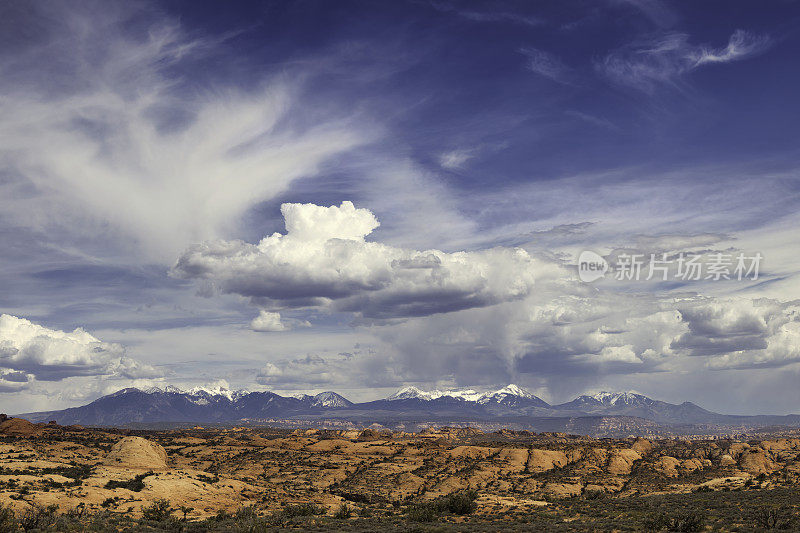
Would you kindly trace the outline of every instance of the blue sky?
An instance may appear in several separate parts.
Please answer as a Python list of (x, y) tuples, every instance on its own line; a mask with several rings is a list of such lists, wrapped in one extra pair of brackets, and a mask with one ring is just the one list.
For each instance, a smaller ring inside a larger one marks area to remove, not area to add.
[[(354, 399), (373, 399), (408, 383), (424, 387), (494, 387), (514, 381), (553, 402), (604, 389), (633, 390), (670, 401), (690, 400), (723, 412), (798, 412), (800, 359), (797, 135), (800, 8), (795, 2), (443, 2), (421, 1), (377, 2), (207, 2), (7, 2), (0, 9), (0, 231), (2, 277), (0, 339), (0, 400), (28, 410), (80, 404), (124, 386), (227, 384), (283, 392), (336, 390)], [(762, 253), (765, 262), (758, 281), (582, 284), (575, 276), (576, 255), (588, 248), (613, 261), (621, 253)]]

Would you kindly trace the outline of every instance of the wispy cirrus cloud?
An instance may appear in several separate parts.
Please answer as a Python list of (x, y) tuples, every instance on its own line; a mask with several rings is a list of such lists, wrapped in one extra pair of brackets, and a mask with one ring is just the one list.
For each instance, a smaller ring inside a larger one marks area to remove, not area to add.
[(662, 28), (666, 28), (674, 25), (679, 18), (673, 10), (660, 0), (616, 0), (617, 3), (629, 5), (642, 13), (653, 23)]
[(455, 3), (435, 1), (430, 4), (434, 9), (443, 12), (451, 12), (462, 18), (477, 22), (504, 22), (533, 27), (541, 26), (544, 22), (541, 18), (527, 14), (510, 11), (486, 9), (485, 10), (471, 9), (466, 9)]
[[(315, 175), (328, 159), (366, 143), (365, 132), (333, 109), (316, 109), (314, 121), (303, 122), (307, 108), (299, 101), (303, 76), (288, 69), (247, 89), (235, 84), (191, 84), (183, 73), (201, 70), (210, 53), (225, 47), (224, 39), (212, 40), (190, 36), (176, 21), (133, 5), (110, 3), (96, 15), (89, 3), (64, 6), (49, 3), (45, 14), (43, 4), (29, 4), (36, 22), (50, 29), (12, 54), (0, 52), (0, 115), (0, 171), (4, 175), (0, 205), (7, 223), (76, 240), (82, 233), (103, 234), (107, 253), (136, 250), (139, 258), (166, 263), (188, 243), (204, 238), (221, 237), (235, 230), (245, 211), (285, 190), (295, 178)], [(146, 26), (147, 32), (131, 31), (138, 24)]]
[(770, 37), (763, 35), (757, 35), (741, 30), (736, 30), (732, 35), (727, 46), (723, 48), (716, 49), (703, 47), (692, 54), (696, 67), (706, 64), (713, 63), (724, 63), (739, 60), (754, 55), (763, 51), (770, 46), (771, 42)]
[(595, 68), (613, 83), (629, 87), (651, 94), (663, 86), (681, 87), (684, 76), (703, 65), (725, 63), (742, 60), (762, 52), (768, 48), (771, 42), (768, 36), (752, 34), (743, 30), (736, 30), (731, 36), (727, 45), (721, 48), (715, 48), (690, 43), (688, 34), (675, 32), (662, 34), (630, 44), (614, 51), (595, 63)]
[(457, 149), (440, 154), (439, 159), (442, 168), (450, 170), (462, 168), (466, 162), (473, 158), (475, 155), (475, 150), (461, 149)]
[(556, 56), (550, 53), (540, 49), (530, 47), (526, 47), (519, 50), (527, 59), (527, 68), (537, 74), (544, 77), (563, 84), (571, 84), (571, 69), (566, 65)]

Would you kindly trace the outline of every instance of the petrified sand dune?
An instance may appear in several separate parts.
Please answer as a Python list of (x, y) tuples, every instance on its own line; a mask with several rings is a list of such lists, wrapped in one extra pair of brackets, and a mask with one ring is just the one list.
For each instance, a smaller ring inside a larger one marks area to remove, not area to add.
[(140, 437), (130, 436), (122, 439), (114, 444), (106, 457), (105, 464), (109, 466), (117, 466), (135, 469), (163, 469), (167, 467), (167, 453), (163, 447), (146, 439)]
[(739, 462), (741, 469), (751, 474), (759, 474), (771, 472), (775, 469), (775, 465), (766, 455), (763, 450), (753, 448), (741, 455)]
[(37, 435), (42, 432), (42, 424), (34, 424), (25, 419), (19, 418), (10, 418), (0, 423), (0, 434), (6, 435), (25, 436), (30, 436)]
[[(163, 497), (174, 507), (193, 507), (189, 519), (216, 515), (221, 509), (233, 514), (242, 505), (255, 505), (266, 514), (282, 513), (286, 504), (312, 502), (334, 511), (345, 501), (355, 509), (363, 507), (396, 514), (409, 501), (427, 501), (469, 489), (479, 492), (478, 514), (498, 512), (528, 513), (529, 501), (545, 498), (624, 498), (653, 493), (689, 493), (703, 485), (704, 491), (757, 490), (796, 486), (800, 477), (800, 443), (797, 439), (739, 442), (727, 440), (598, 439), (507, 431), (456, 438), (449, 429), (426, 435), (342, 430), (314, 430), (313, 434), (273, 428), (191, 430), (139, 433), (145, 437), (123, 437), (116, 433), (89, 428), (79, 435), (54, 427), (17, 420), (2, 426), (5, 430), (39, 432), (32, 436), (9, 435), (0, 446), (0, 489), (0, 504), (11, 505), (21, 512), (34, 501), (43, 505), (56, 504), (66, 511), (83, 502), (88, 508), (138, 516), (140, 509)], [(143, 486), (137, 490), (131, 483), (144, 473)], [(89, 471), (73, 468), (80, 464), (97, 465)]]
[(632, 466), (634, 462), (642, 458), (640, 454), (633, 449), (619, 449), (613, 451), (609, 460), (607, 471), (612, 474), (619, 475), (627, 475), (631, 473)]
[(528, 469), (532, 472), (543, 472), (557, 467), (561, 467), (567, 464), (568, 460), (564, 452), (550, 450), (532, 449), (530, 452), (528, 462)]
[(680, 461), (673, 457), (669, 456), (662, 456), (655, 462), (654, 467), (655, 470), (667, 477), (678, 477), (678, 473), (677, 468), (681, 465)]

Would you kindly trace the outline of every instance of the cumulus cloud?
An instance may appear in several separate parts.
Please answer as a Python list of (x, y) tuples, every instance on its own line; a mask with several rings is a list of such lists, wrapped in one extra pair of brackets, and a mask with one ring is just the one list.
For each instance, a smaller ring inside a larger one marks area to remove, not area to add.
[(488, 309), (473, 309), (384, 325), (373, 333), (384, 342), (378, 356), (405, 381), (428, 382), (433, 375), (438, 379), (450, 379), (457, 385), (491, 385), (504, 381), (517, 382), (547, 390), (556, 396), (564, 395), (564, 387), (580, 392), (582, 388), (614, 376), (629, 376), (632, 384), (650, 374), (737, 370), (749, 368), (786, 366), (800, 361), (800, 327), (796, 305), (774, 301), (693, 296), (680, 298), (647, 294), (615, 293), (605, 290), (584, 290), (573, 285), (553, 285), (544, 288), (540, 284), (535, 294), (521, 301), (508, 303)]
[(34, 377), (26, 372), (22, 372), (7, 368), (0, 368), (0, 393), (7, 392), (16, 392), (20, 390), (25, 389)]
[(21, 386), (34, 379), (41, 381), (56, 381), (75, 376), (112, 376), (132, 379), (154, 377), (161, 375), (156, 369), (126, 356), (124, 348), (119, 344), (102, 342), (79, 327), (71, 332), (50, 329), (25, 319), (3, 314), (0, 318), (0, 368), (4, 368), (0, 377), (2, 388)]
[[(271, 235), (255, 245), (237, 241), (211, 241), (190, 248), (177, 261), (172, 274), (199, 281), (212, 291), (242, 295), (261, 309), (250, 328), (260, 331), (283, 331), (292, 325), (281, 314), (317, 310), (352, 313), (357, 319), (353, 322), (376, 338), (375, 354), (346, 361), (347, 371), (318, 356), (269, 363), (259, 374), (259, 383), (342, 382), (357, 371), (381, 383), (437, 379), (465, 385), (518, 381), (536, 386), (557, 386), (561, 379), (595, 380), (600, 376), (678, 371), (699, 365), (712, 370), (785, 365), (797, 361), (795, 307), (776, 301), (616, 290), (577, 282), (568, 262), (551, 255), (534, 255), (518, 248), (504, 247), (458, 253), (400, 248), (366, 240), (378, 222), (370, 211), (344, 201), (340, 206), (324, 207), (307, 204), (285, 204), (282, 209), (288, 231)], [(703, 248), (716, 244), (727, 236), (711, 234), (640, 236), (636, 244), (666, 251)], [(590, 224), (562, 228), (569, 233), (584, 231)]]
[(275, 233), (255, 245), (239, 241), (211, 241), (190, 248), (178, 260), (173, 270), (174, 275), (188, 279), (202, 280), (219, 292), (240, 294), (271, 313), (285, 309), (314, 307), (353, 313), (362, 318), (376, 320), (424, 316), (492, 305), (523, 298), (532, 292), (536, 277), (548, 275), (551, 267), (518, 248), (499, 248), (470, 252), (447, 253), (437, 250), (412, 250), (366, 241), (366, 237), (378, 224), (373, 214), (346, 201), (339, 206), (323, 207), (311, 204), (284, 204), (281, 208), (288, 232), (284, 235)]
[(717, 49), (690, 44), (688, 34), (674, 32), (662, 34), (644, 41), (635, 42), (612, 52), (596, 64), (596, 68), (610, 80), (615, 83), (634, 88), (647, 93), (652, 93), (664, 85), (678, 87), (684, 75), (704, 65), (716, 63), (725, 63), (741, 60), (766, 50), (770, 43), (769, 37), (738, 30), (732, 34), (726, 47)]
[(254, 331), (265, 332), (277, 332), (286, 330), (287, 328), (281, 321), (281, 317), (279, 313), (265, 311), (261, 310), (258, 316), (251, 321), (250, 326)]
[(672, 341), (672, 346), (688, 355), (697, 356), (708, 356), (708, 366), (715, 369), (734, 368), (746, 368), (762, 366), (781, 366), (800, 361), (800, 308), (796, 302), (781, 302), (769, 299), (704, 299), (690, 307), (681, 309), (681, 315), (689, 330)]

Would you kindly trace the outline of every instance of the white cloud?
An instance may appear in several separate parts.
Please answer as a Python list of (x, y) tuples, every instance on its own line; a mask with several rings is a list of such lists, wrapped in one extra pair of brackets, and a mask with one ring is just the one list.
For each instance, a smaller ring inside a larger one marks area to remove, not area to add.
[[(161, 374), (152, 367), (125, 356), (125, 349), (119, 344), (102, 342), (79, 327), (71, 332), (50, 329), (25, 319), (3, 314), (0, 318), (0, 367), (11, 370), (3, 373), (2, 380), (7, 388), (9, 383), (26, 383), (34, 378), (40, 381), (55, 381), (74, 376), (90, 376), (103, 375), (130, 378), (144, 378), (157, 376)], [(24, 373), (25, 380), (21, 381)]]
[(466, 162), (474, 157), (474, 154), (472, 150), (458, 149), (441, 154), (439, 158), (440, 165), (444, 168), (450, 170), (462, 168)]
[(756, 35), (738, 29), (732, 35), (727, 46), (721, 49), (717, 49), (690, 44), (688, 34), (678, 33), (665, 33), (644, 41), (637, 42), (614, 51), (596, 64), (596, 68), (613, 82), (653, 94), (662, 85), (680, 86), (682, 76), (706, 64), (731, 62), (741, 60), (766, 50), (770, 43), (769, 37)]
[(557, 82), (566, 84), (569, 83), (570, 69), (557, 57), (552, 54), (536, 48), (524, 48), (519, 51), (528, 58), (527, 68), (533, 72)]
[(189, 279), (203, 280), (222, 293), (233, 293), (250, 298), (252, 302), (271, 312), (283, 309), (314, 307), (354, 313), (366, 319), (387, 319), (429, 315), (491, 305), (523, 298), (531, 292), (536, 278), (554, 273), (552, 267), (535, 259), (522, 249), (500, 248), (471, 252), (446, 253), (438, 250), (412, 250), (366, 241), (366, 237), (378, 223), (369, 210), (355, 208), (351, 202), (343, 202), (341, 206), (322, 207), (311, 204), (283, 204), (282, 209), (287, 229), (286, 235), (275, 233), (255, 245), (237, 241), (211, 241), (192, 247), (181, 256), (172, 271), (175, 275)]
[[(365, 240), (378, 223), (369, 211), (345, 202), (340, 206), (292, 205), (283, 207), (288, 233), (271, 235), (255, 245), (237, 241), (210, 242), (193, 247), (178, 260), (173, 274), (206, 283), (216, 291), (244, 296), (263, 310), (250, 327), (278, 332), (288, 324), (279, 315), (285, 311), (301, 312), (311, 309), (354, 313), (358, 330), (378, 337), (375, 355), (348, 365), (382, 384), (398, 381), (451, 380), (454, 384), (477, 385), (519, 381), (533, 386), (554, 387), (569, 377), (589, 382), (603, 375), (641, 374), (701, 367), (711, 370), (743, 368), (755, 365), (787, 365), (797, 360), (797, 351), (791, 349), (797, 332), (791, 306), (778, 301), (680, 294), (618, 291), (614, 284), (598, 286), (578, 283), (567, 263), (551, 255), (535, 255), (516, 248), (497, 248), (468, 252), (418, 251)], [(259, 380), (287, 385), (304, 375), (303, 368), (314, 375), (314, 385), (329, 379), (341, 384), (343, 377), (327, 362), (298, 358), (287, 362), (271, 361)], [(665, 252), (714, 246), (731, 237), (717, 234), (634, 236), (634, 245)]]
[[(154, 19), (136, 7), (111, 6), (89, 16), (85, 7), (48, 4), (46, 15), (37, 18), (37, 23), (54, 27), (40, 33), (43, 40), (11, 55), (0, 55), (0, 116), (0, 170), (8, 177), (0, 186), (0, 208), (13, 224), (78, 240), (86, 233), (99, 237), (107, 244), (96, 253), (128, 253), (136, 260), (169, 261), (190, 242), (227, 236), (236, 230), (241, 217), (249, 208), (284, 191), (293, 179), (314, 175), (329, 158), (364, 143), (368, 135), (335, 109), (308, 109), (299, 99), (302, 75), (286, 69), (284, 75), (265, 80), (250, 90), (203, 86), (185, 87), (187, 81), (176, 73), (186, 69), (203, 69), (203, 61), (211, 45), (224, 49), (225, 41), (212, 43), (188, 37), (176, 22), (166, 17)], [(129, 32), (132, 19), (148, 29), (141, 33)], [(314, 120), (305, 120), (306, 113), (314, 113)]]
[(261, 310), (258, 316), (251, 321), (250, 326), (252, 330), (262, 332), (275, 332), (284, 331), (288, 328), (281, 322), (281, 317), (279, 313), (265, 311)]
[(27, 388), (28, 384), (33, 380), (34, 376), (25, 372), (19, 371), (9, 368), (0, 368), (0, 393), (15, 392)]
[(723, 63), (742, 59), (760, 52), (770, 45), (769, 37), (756, 35), (750, 33), (742, 30), (736, 30), (732, 35), (727, 46), (721, 49), (710, 49), (704, 47), (693, 55), (696, 67), (708, 63)]

